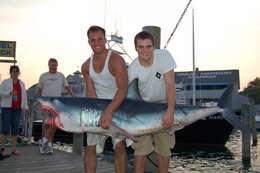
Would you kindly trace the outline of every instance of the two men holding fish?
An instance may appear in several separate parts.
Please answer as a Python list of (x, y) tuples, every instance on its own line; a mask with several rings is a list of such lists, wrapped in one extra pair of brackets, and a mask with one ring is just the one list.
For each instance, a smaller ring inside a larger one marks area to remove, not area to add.
[[(128, 74), (130, 83), (133, 79), (138, 79), (138, 85), (140, 94), (143, 100), (149, 102), (158, 102), (167, 103), (167, 109), (162, 119), (162, 123), (163, 127), (167, 128), (171, 127), (174, 121), (175, 97), (175, 77), (174, 70), (176, 63), (168, 51), (164, 50), (156, 50), (154, 47), (154, 40), (152, 35), (144, 31), (138, 33), (135, 37), (135, 48), (138, 54), (138, 58), (133, 61), (130, 66), (127, 74), (126, 64), (121, 56), (106, 48), (105, 30), (98, 26), (91, 26), (87, 33), (89, 45), (93, 51), (93, 55), (82, 65), (82, 73), (86, 82), (87, 89), (86, 93), (88, 97), (106, 99), (112, 99), (101, 116), (100, 122), (100, 126), (105, 129), (109, 128), (112, 122), (112, 114), (120, 105), (126, 96), (128, 85)], [(144, 172), (144, 168), (146, 155), (154, 151), (157, 153), (160, 173), (164, 173), (168, 172), (169, 161), (171, 153), (170, 149), (174, 147), (175, 141), (174, 134), (170, 134), (166, 132), (138, 137), (136, 142), (131, 146), (135, 149), (134, 168), (135, 173)], [(104, 137), (88, 133), (87, 140), (87, 146), (85, 152), (85, 172), (95, 172), (96, 168), (96, 146), (100, 141), (105, 142)], [(126, 172), (126, 163), (127, 157), (125, 149), (125, 144), (124, 140), (112, 138), (115, 148), (115, 171), (119, 173)]]

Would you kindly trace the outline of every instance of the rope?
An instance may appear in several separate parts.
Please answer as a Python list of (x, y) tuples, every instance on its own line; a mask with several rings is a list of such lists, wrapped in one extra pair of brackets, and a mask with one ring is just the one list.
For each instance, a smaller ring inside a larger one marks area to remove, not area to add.
[(180, 23), (188, 8), (192, 0), (189, 0), (189, 1), (186, 6), (183, 12), (176, 25), (174, 29), (173, 30), (173, 31), (167, 41), (164, 47), (165, 50), (168, 45), (173, 35), (177, 29), (177, 27), (178, 27)]

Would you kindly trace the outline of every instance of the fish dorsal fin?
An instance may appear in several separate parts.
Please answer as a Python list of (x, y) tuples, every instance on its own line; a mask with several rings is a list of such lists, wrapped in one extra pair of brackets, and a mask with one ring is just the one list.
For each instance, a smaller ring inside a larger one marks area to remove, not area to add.
[(132, 81), (128, 86), (128, 92), (126, 98), (134, 100), (142, 100), (139, 92), (138, 83), (138, 79), (136, 79)]

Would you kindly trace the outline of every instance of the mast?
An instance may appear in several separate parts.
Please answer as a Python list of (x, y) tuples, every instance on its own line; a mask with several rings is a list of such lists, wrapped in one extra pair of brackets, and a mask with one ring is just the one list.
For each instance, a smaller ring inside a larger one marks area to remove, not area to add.
[(192, 10), (192, 42), (193, 58), (193, 66), (192, 81), (193, 88), (192, 95), (192, 105), (195, 106), (196, 104), (196, 94), (195, 96), (196, 88), (196, 84), (195, 77), (196, 79), (195, 68), (195, 41), (194, 26), (194, 7)]

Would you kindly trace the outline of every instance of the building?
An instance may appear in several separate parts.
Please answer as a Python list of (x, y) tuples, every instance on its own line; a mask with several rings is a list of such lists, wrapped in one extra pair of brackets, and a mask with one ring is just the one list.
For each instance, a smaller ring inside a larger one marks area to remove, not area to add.
[[(66, 76), (68, 77), (66, 78), (70, 87), (71, 87), (76, 97), (82, 97), (86, 96), (85, 91), (86, 91), (85, 82), (83, 77), (80, 71), (77, 71), (73, 73), (73, 75)], [(67, 93), (64, 91), (62, 95), (66, 95)]]
[[(198, 68), (195, 72), (195, 93), (196, 105), (208, 105), (208, 106), (212, 105), (212, 106), (216, 104), (218, 100), (221, 96), (225, 89), (230, 85), (232, 85), (239, 90), (240, 89), (239, 70), (227, 70), (205, 71), (199, 71)], [(192, 72), (193, 71), (188, 71), (186, 72), (176, 72), (176, 103), (179, 104), (192, 104), (193, 96)]]

